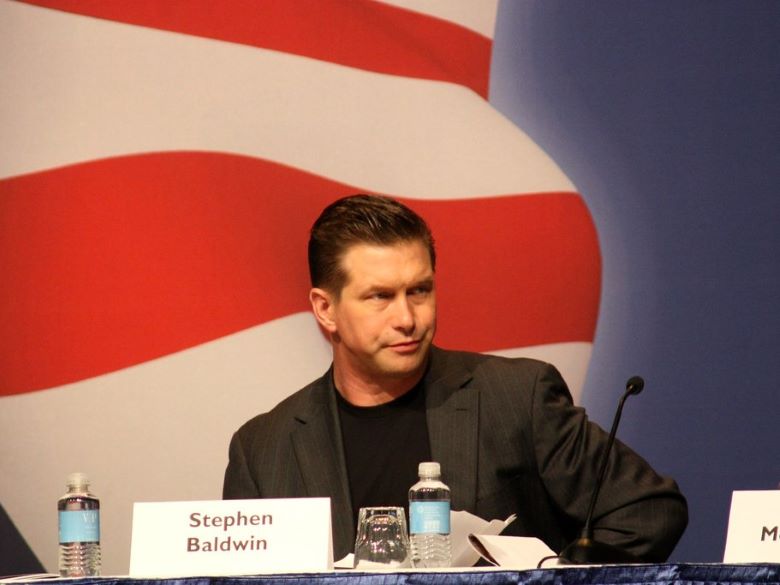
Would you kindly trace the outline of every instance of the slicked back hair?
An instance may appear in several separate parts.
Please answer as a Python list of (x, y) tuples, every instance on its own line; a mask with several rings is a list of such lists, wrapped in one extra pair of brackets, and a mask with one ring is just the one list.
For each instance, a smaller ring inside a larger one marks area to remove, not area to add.
[(402, 243), (419, 241), (426, 247), (429, 253), (432, 269), (435, 270), (435, 247), (431, 232), (425, 221), (408, 207), (391, 198), (375, 195), (357, 194), (337, 200), (325, 208), (312, 226), (308, 246), (308, 258), (311, 286), (327, 290), (338, 297), (347, 280), (347, 275), (343, 269), (341, 262), (348, 249), (355, 244), (364, 244), (386, 246)]

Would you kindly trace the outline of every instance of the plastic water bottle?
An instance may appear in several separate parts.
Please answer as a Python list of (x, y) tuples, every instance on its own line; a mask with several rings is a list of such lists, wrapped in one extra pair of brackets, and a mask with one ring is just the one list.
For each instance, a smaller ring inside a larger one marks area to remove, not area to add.
[(412, 563), (415, 568), (437, 568), (451, 566), (450, 507), (451, 496), (449, 487), (441, 481), (440, 465), (436, 462), (421, 462), (418, 468), (420, 480), (409, 489), (410, 536), (412, 552)]
[(63, 577), (99, 576), (101, 567), (99, 499), (89, 492), (89, 480), (84, 473), (71, 473), (67, 479), (67, 493), (58, 500), (59, 522), (59, 573)]

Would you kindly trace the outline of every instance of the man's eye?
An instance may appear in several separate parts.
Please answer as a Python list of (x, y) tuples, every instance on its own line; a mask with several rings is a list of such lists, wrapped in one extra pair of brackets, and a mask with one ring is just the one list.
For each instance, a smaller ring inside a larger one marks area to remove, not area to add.
[(409, 294), (413, 296), (422, 296), (427, 294), (431, 291), (430, 287), (424, 286), (419, 286), (421, 287), (416, 287), (410, 290)]

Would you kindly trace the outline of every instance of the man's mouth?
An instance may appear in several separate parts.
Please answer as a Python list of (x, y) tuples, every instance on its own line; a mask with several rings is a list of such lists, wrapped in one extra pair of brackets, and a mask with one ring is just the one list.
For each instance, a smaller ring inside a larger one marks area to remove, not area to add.
[(416, 351), (422, 341), (418, 340), (410, 340), (402, 342), (395, 343), (390, 345), (390, 348), (397, 352), (405, 353), (410, 352)]

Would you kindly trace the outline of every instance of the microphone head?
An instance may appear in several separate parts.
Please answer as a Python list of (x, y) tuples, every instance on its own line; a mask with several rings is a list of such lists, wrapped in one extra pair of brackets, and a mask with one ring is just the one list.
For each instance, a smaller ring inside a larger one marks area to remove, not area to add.
[(643, 390), (644, 386), (644, 381), (642, 377), (638, 376), (633, 376), (626, 382), (626, 388), (627, 394), (632, 395), (637, 395)]

